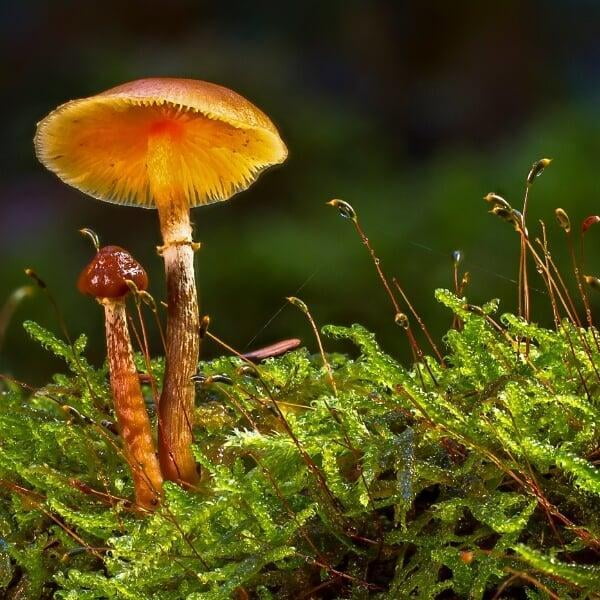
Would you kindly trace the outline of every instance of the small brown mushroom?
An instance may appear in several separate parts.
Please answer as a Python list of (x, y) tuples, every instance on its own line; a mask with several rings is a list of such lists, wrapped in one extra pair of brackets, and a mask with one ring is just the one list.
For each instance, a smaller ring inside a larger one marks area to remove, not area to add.
[(148, 283), (148, 278), (143, 268), (127, 251), (117, 246), (107, 246), (100, 249), (78, 278), (78, 288), (80, 292), (95, 297), (104, 308), (110, 381), (117, 421), (123, 442), (125, 455), (131, 469), (135, 490), (136, 501), (139, 506), (149, 509), (156, 505), (161, 494), (163, 481), (152, 435), (151, 427), (141, 390), (138, 373), (133, 359), (133, 351), (127, 321), (125, 298), (129, 291), (127, 281), (133, 281), (139, 290), (146, 290)]

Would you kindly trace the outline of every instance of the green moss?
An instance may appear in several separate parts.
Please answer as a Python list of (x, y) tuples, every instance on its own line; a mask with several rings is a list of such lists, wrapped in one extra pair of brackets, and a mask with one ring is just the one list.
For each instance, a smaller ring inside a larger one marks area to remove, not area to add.
[[(237, 357), (223, 357), (199, 366), (204, 375), (226, 374), (233, 382), (205, 384), (198, 388), (195, 453), (204, 470), (200, 490), (193, 492), (168, 483), (163, 504), (153, 515), (140, 516), (131, 509), (132, 486), (118, 439), (105, 422), (113, 420), (105, 369), (95, 370), (84, 359), (85, 338), (79, 338), (72, 349), (33, 323), (26, 324), (27, 332), (67, 362), (70, 372), (33, 393), (6, 381), (1, 389), (0, 440), (0, 584), (9, 598), (211, 600), (234, 598), (489, 598), (505, 581), (532, 598), (592, 598), (600, 595), (600, 539), (599, 402), (598, 351), (591, 332), (565, 322), (557, 332), (526, 323), (511, 315), (496, 318), (497, 302), (475, 310), (447, 291), (437, 291), (437, 298), (463, 321), (461, 329), (448, 331), (446, 368), (431, 359), (407, 369), (380, 349), (373, 334), (360, 327), (324, 327), (325, 337), (351, 340), (359, 356), (330, 355), (337, 392), (332, 389), (321, 359), (301, 349), (250, 369)], [(514, 341), (524, 335), (530, 339), (528, 356)], [(153, 375), (160, 379), (162, 364), (157, 360)]]

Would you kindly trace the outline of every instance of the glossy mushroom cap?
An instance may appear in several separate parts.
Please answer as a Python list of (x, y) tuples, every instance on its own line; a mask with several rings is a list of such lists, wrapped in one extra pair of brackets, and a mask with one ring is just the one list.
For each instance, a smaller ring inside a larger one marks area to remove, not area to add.
[(211, 83), (189, 79), (153, 78), (133, 81), (88, 98), (70, 101), (56, 109), (38, 124), (35, 140), (36, 154), (42, 163), (67, 183), (96, 198), (115, 203), (154, 208), (147, 171), (148, 140), (151, 136), (166, 135), (170, 137), (173, 157), (179, 165), (179, 173), (173, 174), (181, 183), (189, 207), (227, 199), (250, 185), (266, 167), (283, 162), (287, 155), (287, 150), (275, 127), (266, 115), (244, 98), (231, 90)]
[(117, 299), (125, 296), (130, 290), (125, 280), (132, 280), (140, 291), (146, 290), (148, 285), (148, 277), (142, 266), (125, 250), (117, 246), (105, 246), (99, 250), (92, 260), (85, 268), (80, 275), (77, 284), (79, 291), (84, 294), (99, 298)]

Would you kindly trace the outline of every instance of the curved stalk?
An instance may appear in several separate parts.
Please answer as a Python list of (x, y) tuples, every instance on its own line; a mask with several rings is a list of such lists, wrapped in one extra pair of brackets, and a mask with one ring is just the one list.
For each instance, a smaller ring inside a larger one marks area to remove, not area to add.
[(166, 362), (163, 386), (159, 406), (158, 442), (160, 463), (164, 475), (167, 479), (193, 485), (199, 479), (191, 446), (193, 439), (192, 429), (195, 394), (195, 388), (192, 377), (196, 372), (200, 348), (199, 331), (199, 313), (194, 270), (194, 252), (198, 246), (192, 241), (189, 207), (185, 198), (183, 185), (177, 176), (181, 168), (179, 157), (173, 150), (170, 133), (160, 133), (149, 137), (148, 148), (148, 172), (152, 192), (159, 214), (163, 245), (159, 250), (164, 259), (167, 285), (167, 303)]
[(141, 390), (138, 373), (133, 360), (133, 352), (127, 322), (125, 303), (123, 299), (104, 299), (102, 303), (104, 307), (107, 343), (107, 351), (110, 373), (110, 381), (116, 415), (123, 442), (125, 454), (131, 468), (135, 491), (136, 501), (139, 506), (149, 509), (156, 505), (162, 490), (163, 480), (153, 441), (150, 423)]

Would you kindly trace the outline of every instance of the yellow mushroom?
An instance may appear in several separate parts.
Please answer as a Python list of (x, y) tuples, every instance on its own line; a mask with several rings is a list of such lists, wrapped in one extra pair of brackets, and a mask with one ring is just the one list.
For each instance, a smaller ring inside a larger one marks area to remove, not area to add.
[(193, 376), (197, 366), (199, 351), (199, 314), (193, 263), (194, 245), (189, 214), (189, 208), (227, 199), (249, 186), (265, 168), (284, 161), (288, 152), (275, 127), (266, 115), (244, 98), (229, 89), (210, 83), (188, 79), (152, 78), (127, 83), (91, 97), (68, 102), (52, 112), (38, 124), (35, 145), (38, 159), (65, 182), (100, 200), (157, 209), (163, 240), (160, 250), (165, 262), (168, 312), (166, 368), (159, 409), (159, 456), (165, 478), (192, 483), (198, 478), (191, 447), (192, 436), (191, 424), (194, 395)]

